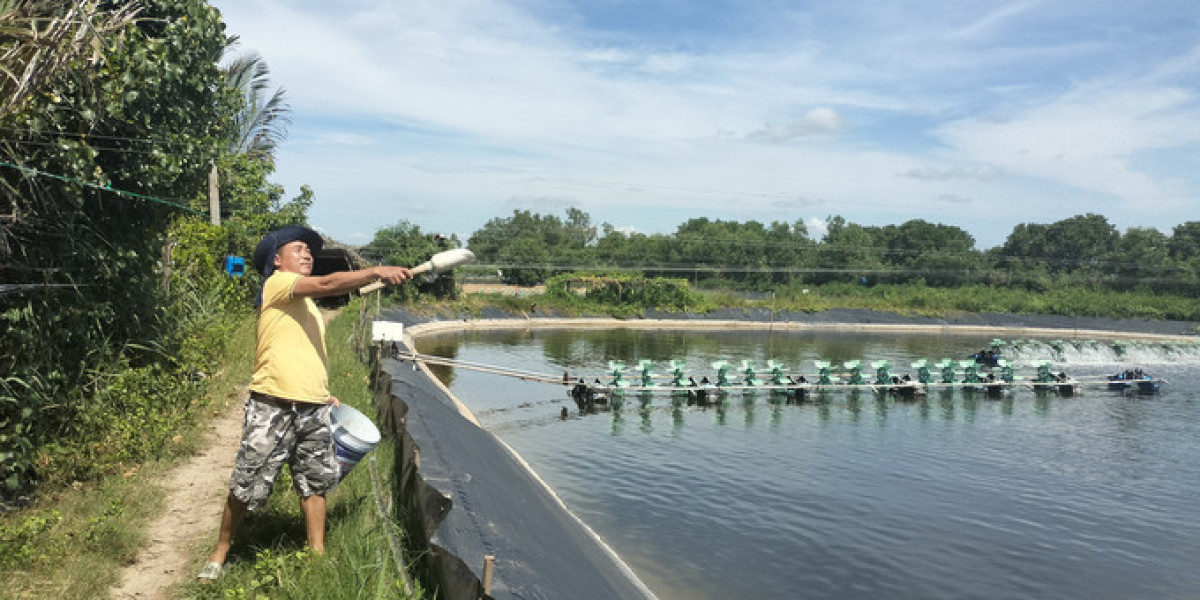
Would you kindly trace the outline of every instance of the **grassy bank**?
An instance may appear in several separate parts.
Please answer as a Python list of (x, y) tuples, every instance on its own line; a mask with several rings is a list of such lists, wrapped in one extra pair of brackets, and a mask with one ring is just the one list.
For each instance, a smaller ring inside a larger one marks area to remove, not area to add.
[(202, 446), (207, 417), (229, 402), (239, 401), (252, 364), (254, 336), (252, 318), (248, 316), (231, 328), (232, 334), (202, 398), (197, 399), (194, 412), (160, 452), (159, 458), (86, 483), (76, 483), (43, 490), (29, 508), (0, 515), (0, 575), (6, 583), (0, 587), (1, 598), (99, 598), (106, 597), (121, 567), (132, 562), (146, 542), (144, 526), (163, 512), (165, 492), (160, 484), (164, 474)]
[(1200, 306), (1191, 298), (1141, 291), (1119, 292), (1101, 288), (1066, 286), (1039, 292), (1023, 289), (977, 285), (948, 288), (930, 287), (918, 284), (863, 286), (848, 284), (831, 284), (818, 287), (790, 286), (779, 290), (772, 299), (756, 301), (779, 309), (800, 310), (813, 312), (835, 308), (862, 308), (931, 316), (944, 316), (951, 313), (985, 313), (1034, 314), (1121, 319), (1134, 318), (1156, 320), (1200, 321)]
[[(305, 550), (306, 538), (298, 502), (285, 469), (267, 506), (261, 513), (248, 517), (231, 551), (225, 574), (216, 584), (204, 585), (188, 582), (181, 591), (183, 597), (198, 599), (312, 599), (344, 600), (369, 598), (418, 599), (427, 597), (418, 584), (413, 594), (407, 594), (400, 570), (403, 559), (393, 554), (392, 543), (400, 533), (397, 526), (387, 517), (393, 452), (391, 440), (386, 439), (363, 459), (328, 498), (327, 555), (318, 557)], [(331, 392), (342, 401), (374, 417), (367, 365), (360, 358), (352, 343), (358, 318), (358, 301), (345, 308), (328, 326), (326, 338), (329, 355)]]

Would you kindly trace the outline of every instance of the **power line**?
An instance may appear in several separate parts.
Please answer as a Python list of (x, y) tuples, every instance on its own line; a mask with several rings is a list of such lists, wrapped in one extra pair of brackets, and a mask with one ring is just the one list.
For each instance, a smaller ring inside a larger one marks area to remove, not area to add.
[[(670, 263), (606, 264), (579, 265), (520, 263), (474, 263), (462, 268), (469, 270), (539, 269), (564, 272), (579, 271), (643, 271), (689, 273), (730, 273), (788, 274), (792, 275), (815, 274), (894, 275), (910, 274), (915, 275), (961, 275), (968, 272), (973, 277), (983, 277), (994, 274), (1007, 274), (1007, 270), (998, 268), (911, 268), (865, 267), (861, 268), (847, 267), (806, 267), (727, 265)], [(1105, 281), (1175, 281), (1176, 279), (1158, 276), (1134, 277), (1123, 275), (1101, 274)], [(1185, 268), (1179, 267), (1172, 270), (1189, 271)]]
[(155, 138), (143, 138), (76, 132), (41, 131), (28, 128), (8, 127), (4, 127), (0, 126), (0, 131), (32, 134), (37, 135), (66, 137), (84, 139), (100, 139), (118, 141), (125, 141), (151, 144), (170, 145), (183, 145), (185, 143), (171, 140)]
[[(126, 154), (149, 155), (163, 152), (157, 149), (138, 149), (120, 148), (85, 144), (82, 146), (90, 149), (100, 151), (116, 154)], [(12, 143), (19, 146), (29, 146), (59, 148), (63, 147), (59, 143), (53, 142), (41, 142), (17, 140), (10, 138), (0, 138), (0, 142)]]
[(72, 284), (0, 284), (0, 296), (33, 291), (47, 290), (59, 288), (68, 288), (77, 289), (80, 287), (87, 287), (86, 285)]
[(78, 179), (45, 172), (37, 169), (12, 164), (0, 161), (0, 166), (11, 168), (28, 175), (48, 177), (53, 179), (123, 196), (161, 204), (168, 206), (204, 217), (208, 216), (207, 214), (170, 200), (162, 198), (114, 188), (109, 185), (102, 185)]

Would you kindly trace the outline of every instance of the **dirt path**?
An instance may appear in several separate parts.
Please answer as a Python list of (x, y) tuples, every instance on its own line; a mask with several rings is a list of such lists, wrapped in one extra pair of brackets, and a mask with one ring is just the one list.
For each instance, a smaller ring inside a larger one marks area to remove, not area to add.
[(227, 492), (227, 485), (240, 439), (244, 395), (228, 401), (209, 425), (207, 434), (211, 441), (202, 452), (169, 473), (162, 485), (168, 490), (166, 511), (148, 527), (148, 544), (134, 563), (122, 569), (120, 584), (112, 590), (111, 597), (120, 600), (169, 599), (166, 588), (193, 575), (191, 550), (213, 541)]

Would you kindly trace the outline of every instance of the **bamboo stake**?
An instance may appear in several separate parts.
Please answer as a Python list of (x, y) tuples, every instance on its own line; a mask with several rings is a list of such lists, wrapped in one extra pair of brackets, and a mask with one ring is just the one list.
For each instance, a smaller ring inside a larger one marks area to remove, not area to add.
[(490, 594), (491, 590), (495, 557), (492, 555), (485, 555), (484, 559), (483, 578), (482, 582), (483, 588), (485, 594)]

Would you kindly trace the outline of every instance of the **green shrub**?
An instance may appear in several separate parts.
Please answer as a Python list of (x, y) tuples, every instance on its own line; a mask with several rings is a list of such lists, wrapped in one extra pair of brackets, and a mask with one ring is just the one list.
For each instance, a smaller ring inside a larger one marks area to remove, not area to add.
[(551, 278), (546, 285), (546, 295), (559, 300), (583, 299), (584, 304), (634, 308), (655, 308), (663, 310), (685, 311), (697, 307), (701, 302), (701, 297), (692, 290), (685, 279), (653, 278), (649, 279), (636, 274), (614, 273), (595, 275), (576, 273), (568, 273)]
[(54, 510), (45, 515), (30, 515), (14, 522), (0, 521), (0, 566), (6, 569), (18, 567), (24, 564), (43, 559), (45, 555), (56, 554), (56, 547), (65, 547), (65, 539), (50, 535), (51, 530), (61, 522), (62, 516), (59, 511)]

